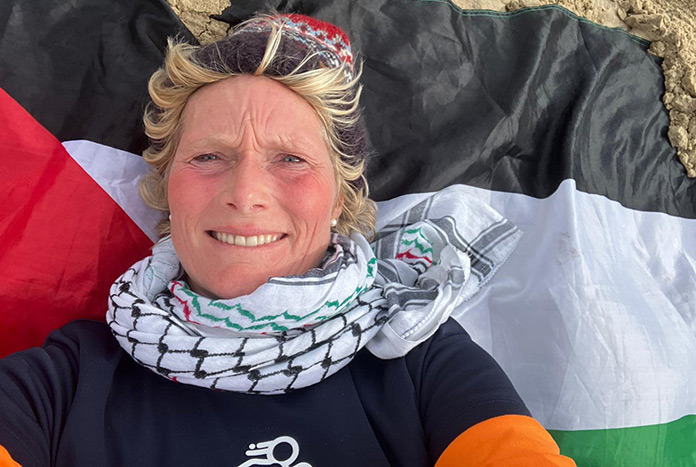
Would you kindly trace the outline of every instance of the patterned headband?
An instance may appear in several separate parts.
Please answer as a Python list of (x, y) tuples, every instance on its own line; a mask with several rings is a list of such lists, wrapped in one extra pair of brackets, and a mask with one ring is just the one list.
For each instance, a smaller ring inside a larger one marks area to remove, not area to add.
[[(297, 14), (284, 14), (277, 17), (284, 19), (283, 26), (283, 37), (288, 40), (294, 41), (297, 47), (318, 55), (323, 65), (331, 68), (338, 67), (344, 62), (348, 64), (351, 76), (353, 72), (353, 57), (349, 39), (345, 32), (335, 25), (306, 16)], [(258, 19), (249, 22), (237, 32), (266, 32), (270, 30), (268, 22)]]

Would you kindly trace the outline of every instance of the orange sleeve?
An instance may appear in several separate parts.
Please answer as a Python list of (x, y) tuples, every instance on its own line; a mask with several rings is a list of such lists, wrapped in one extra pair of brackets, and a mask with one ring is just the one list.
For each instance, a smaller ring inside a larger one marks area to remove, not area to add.
[(507, 466), (524, 467), (561, 466), (566, 467), (575, 466), (575, 462), (571, 459), (561, 455), (557, 445), (549, 433), (533, 418), (521, 415), (504, 415), (489, 419), (472, 426), (450, 443), (436, 463), (436, 467), (454, 467)]
[(0, 467), (21, 467), (21, 465), (14, 461), (6, 449), (0, 444)]

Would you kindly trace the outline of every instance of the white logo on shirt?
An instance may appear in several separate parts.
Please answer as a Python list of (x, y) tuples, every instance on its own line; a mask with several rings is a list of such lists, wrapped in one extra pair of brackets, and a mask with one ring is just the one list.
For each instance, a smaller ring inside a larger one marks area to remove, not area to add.
[[(296, 440), (289, 436), (280, 436), (273, 440), (261, 442), (249, 445), (249, 449), (245, 453), (247, 457), (264, 456), (250, 459), (239, 465), (238, 467), (265, 466), (270, 466), (277, 465), (280, 467), (312, 467), (309, 463), (303, 462), (291, 465), (295, 461), (299, 455), (299, 446)], [(280, 460), (275, 457), (274, 451), (276, 447), (284, 443), (289, 444), (291, 448), (291, 452), (288, 459)]]

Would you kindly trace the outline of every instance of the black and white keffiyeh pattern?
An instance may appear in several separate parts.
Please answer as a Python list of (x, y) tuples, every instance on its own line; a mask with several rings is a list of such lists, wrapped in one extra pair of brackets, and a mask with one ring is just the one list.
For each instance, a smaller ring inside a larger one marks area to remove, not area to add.
[(153, 250), (153, 255), (135, 264), (112, 285), (106, 320), (120, 345), (140, 364), (170, 379), (187, 384), (247, 393), (276, 394), (316, 384), (348, 364), (363, 346), (382, 360), (401, 357), (434, 334), (438, 327), (448, 319), (455, 307), (475, 294), (512, 252), (521, 235), (519, 229), (483, 203), (462, 193), (456, 186), (446, 189), (380, 223), (383, 227), (371, 245), (358, 233), (348, 238), (333, 234), (322, 266), (299, 276), (272, 278), (251, 294), (233, 299), (210, 299), (197, 294), (188, 287), (170, 238), (163, 239)]

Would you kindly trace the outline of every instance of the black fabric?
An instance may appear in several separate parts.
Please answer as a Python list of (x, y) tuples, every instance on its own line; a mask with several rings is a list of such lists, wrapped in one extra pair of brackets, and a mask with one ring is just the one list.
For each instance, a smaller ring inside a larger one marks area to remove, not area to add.
[(381, 0), (295, 0), (235, 1), (218, 17), (233, 24), (257, 11), (269, 9), (308, 14), (343, 27), (365, 60), (363, 103), (370, 135), (377, 152), (368, 165), (368, 180), (374, 199), (383, 200), (407, 193), (433, 191), (457, 183), (543, 198), (552, 194), (564, 179), (573, 178), (581, 191), (603, 195), (627, 207), (696, 218), (696, 180), (688, 179), (667, 139), (668, 116), (661, 101), (664, 88), (659, 59), (646, 53), (647, 43), (625, 33), (587, 22), (556, 6), (523, 10), (510, 14), (462, 10), (445, 1)]
[(163, 0), (112, 1), (108, 0), (3, 0), (0, 4), (0, 86), (61, 141), (86, 139), (138, 154), (148, 145), (141, 119), (147, 100), (147, 79), (162, 64), (167, 36), (179, 36), (190, 42), (197, 42)]
[[(696, 180), (688, 179), (666, 137), (669, 119), (660, 99), (664, 91), (659, 59), (646, 53), (647, 44), (629, 35), (584, 21), (555, 5), (507, 14), (461, 10), (446, 1), (404, 0), (234, 0), (219, 18), (235, 24), (260, 9), (302, 13), (335, 23), (346, 30), (365, 60), (363, 105), (375, 153), (367, 169), (373, 197), (379, 201), (407, 193), (431, 191), (456, 183), (525, 194), (541, 198), (551, 195), (563, 179), (573, 178), (581, 191), (604, 195), (627, 207), (696, 218)], [(140, 154), (146, 143), (140, 119), (146, 98), (146, 79), (161, 62), (166, 36), (180, 34), (191, 42), (195, 41), (161, 0), (112, 1), (104, 0), (76, 0), (68, 4), (54, 0), (11, 0), (0, 3), (0, 85), (60, 140), (87, 139)]]
[[(86, 321), (75, 322), (53, 333), (44, 347), (21, 352), (0, 360), (0, 442), (23, 467), (41, 466), (114, 465), (123, 466), (240, 465), (251, 457), (244, 456), (250, 445), (291, 435), (300, 445), (296, 462), (307, 462), (314, 466), (432, 465), (449, 443), (468, 427), (492, 417), (505, 414), (530, 415), (505, 375), (492, 358), (476, 345), (454, 320), (450, 320), (437, 331), (436, 335), (403, 358), (383, 361), (362, 350), (351, 364), (322, 383), (281, 396), (259, 396), (217, 391), (172, 382), (141, 367), (121, 350), (104, 324)], [(275, 453), (278, 459), (287, 459), (289, 445)]]

